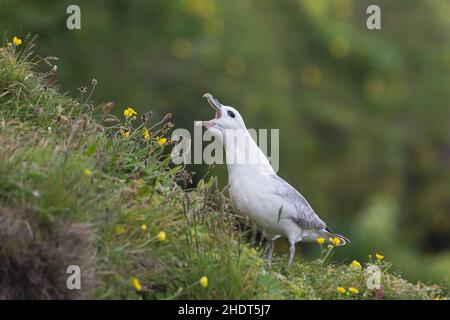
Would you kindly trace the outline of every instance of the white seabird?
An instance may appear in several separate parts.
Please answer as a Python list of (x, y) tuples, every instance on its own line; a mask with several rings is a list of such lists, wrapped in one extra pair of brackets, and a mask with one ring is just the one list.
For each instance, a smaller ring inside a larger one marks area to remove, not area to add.
[(295, 243), (302, 241), (315, 241), (319, 238), (324, 238), (326, 242), (336, 245), (344, 245), (350, 241), (343, 236), (334, 233), (329, 229), (324, 221), (319, 218), (304, 197), (295, 189), (275, 173), (267, 158), (250, 135), (241, 116), (237, 110), (229, 106), (223, 105), (210, 94), (207, 93), (203, 95), (216, 112), (215, 118), (209, 121), (202, 121), (198, 123), (204, 126), (215, 136), (222, 141), (225, 149), (229, 180), (229, 194), (233, 208), (237, 213), (254, 221), (268, 239), (268, 261), (271, 262), (275, 239), (281, 236), (285, 237), (289, 240), (290, 248), (289, 267), (292, 263), (295, 253)]

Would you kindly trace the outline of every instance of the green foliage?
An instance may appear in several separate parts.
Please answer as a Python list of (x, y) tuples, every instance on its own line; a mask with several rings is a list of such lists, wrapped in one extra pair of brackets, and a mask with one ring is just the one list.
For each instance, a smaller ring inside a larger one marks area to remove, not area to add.
[[(382, 270), (382, 293), (365, 288), (366, 272), (341, 264), (329, 264), (328, 258), (334, 249), (323, 250), (323, 256), (316, 261), (297, 263), (290, 270), (286, 270), (286, 257), (275, 256), (273, 269), (269, 269), (263, 259), (264, 247), (250, 245), (247, 234), (238, 227), (244, 222), (232, 212), (228, 199), (220, 188), (216, 178), (201, 181), (197, 188), (185, 192), (179, 185), (190, 179), (190, 175), (184, 168), (171, 166), (164, 149), (173, 142), (162, 143), (157, 137), (167, 136), (171, 125), (167, 117), (159, 123), (153, 119), (139, 124), (138, 118), (123, 119), (109, 114), (111, 104), (94, 107), (88, 98), (71, 99), (60, 94), (53, 87), (46, 85), (48, 75), (35, 73), (36, 64), (27, 59), (29, 47), (22, 49), (6, 45), (0, 49), (0, 143), (0, 264), (5, 271), (0, 276), (0, 298), (40, 298), (165, 299), (369, 299), (376, 297), (394, 299), (432, 299), (446, 293), (438, 286), (413, 285), (389, 271), (390, 264), (375, 262)], [(72, 264), (81, 265), (83, 272), (83, 289), (75, 294), (65, 288), (65, 268)], [(358, 288), (359, 294), (338, 294), (337, 286)], [(198, 280), (206, 275), (209, 284), (204, 288)], [(144, 127), (149, 127), (148, 140), (144, 134)], [(165, 231), (165, 237), (158, 236)]]

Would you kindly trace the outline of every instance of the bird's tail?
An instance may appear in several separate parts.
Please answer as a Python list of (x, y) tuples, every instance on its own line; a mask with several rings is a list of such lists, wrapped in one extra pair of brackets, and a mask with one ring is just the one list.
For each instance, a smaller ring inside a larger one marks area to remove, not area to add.
[[(327, 240), (327, 241), (337, 246), (342, 246), (347, 244), (350, 243), (350, 240), (343, 236), (339, 234), (337, 234), (332, 231), (328, 227), (324, 230), (328, 235), (329, 236)], [(339, 239), (337, 242), (335, 239), (335, 238)]]

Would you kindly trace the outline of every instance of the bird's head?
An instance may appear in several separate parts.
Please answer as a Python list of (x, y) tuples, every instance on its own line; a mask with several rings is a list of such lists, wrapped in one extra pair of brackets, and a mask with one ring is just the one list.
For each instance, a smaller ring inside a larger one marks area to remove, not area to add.
[(245, 124), (240, 114), (235, 108), (228, 106), (223, 105), (215, 98), (209, 93), (205, 93), (202, 97), (206, 98), (211, 107), (215, 110), (215, 118), (211, 120), (207, 121), (202, 121), (199, 123), (206, 128), (214, 135), (224, 136), (227, 130), (246, 130)]

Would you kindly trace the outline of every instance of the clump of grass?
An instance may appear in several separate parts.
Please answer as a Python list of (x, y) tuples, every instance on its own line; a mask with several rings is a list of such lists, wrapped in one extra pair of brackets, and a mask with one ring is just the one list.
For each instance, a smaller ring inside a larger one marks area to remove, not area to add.
[[(0, 177), (0, 282), (4, 284), (0, 290), (0, 298), (77, 298), (82, 297), (112, 299), (371, 299), (379, 298), (400, 299), (431, 299), (444, 294), (438, 286), (413, 285), (389, 271), (389, 264), (379, 261), (369, 262), (357, 270), (346, 265), (330, 263), (333, 248), (323, 248), (320, 260), (296, 264), (287, 271), (285, 257), (275, 256), (272, 270), (264, 261), (265, 246), (251, 246), (247, 233), (239, 227), (245, 222), (234, 215), (225, 192), (219, 188), (215, 178), (200, 182), (197, 188), (188, 191), (181, 188), (192, 175), (182, 167), (172, 165), (166, 151), (173, 144), (168, 137), (171, 126), (169, 115), (160, 120), (134, 113), (125, 107), (114, 113), (114, 103), (95, 105), (90, 99), (98, 82), (93, 81), (91, 88), (81, 89), (79, 98), (64, 97), (53, 85), (56, 71), (50, 59), (45, 59), (49, 72), (36, 73), (38, 61), (31, 53), (32, 43), (26, 38), (21, 46), (9, 45), (6, 40), (0, 50)], [(66, 287), (66, 267), (74, 263), (82, 268), (83, 291), (69, 291)], [(382, 290), (367, 289), (368, 265), (380, 267)], [(338, 286), (344, 288), (344, 293), (337, 291)]]

